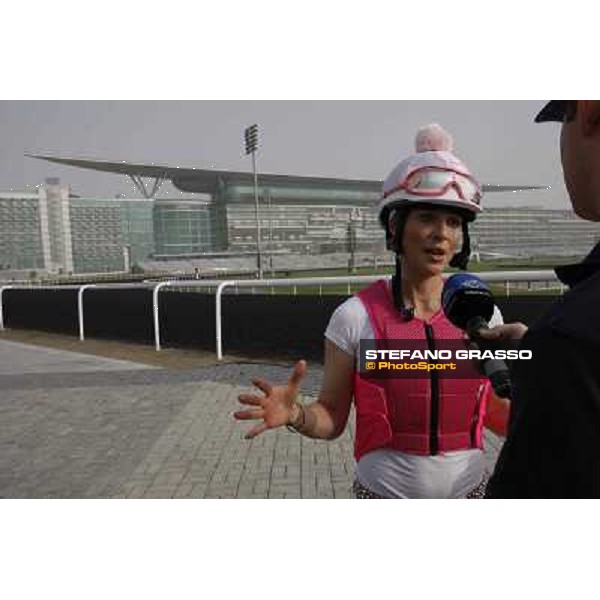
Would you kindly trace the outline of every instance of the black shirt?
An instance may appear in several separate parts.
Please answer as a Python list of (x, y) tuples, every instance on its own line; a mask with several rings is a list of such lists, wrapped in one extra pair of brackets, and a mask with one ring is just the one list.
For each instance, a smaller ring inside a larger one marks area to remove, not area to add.
[(600, 242), (582, 263), (556, 268), (558, 278), (572, 288), (531, 326), (521, 343), (521, 349), (531, 349), (533, 356), (531, 360), (517, 360), (511, 372), (513, 395), (508, 433), (485, 496), (492, 498), (600, 498)]

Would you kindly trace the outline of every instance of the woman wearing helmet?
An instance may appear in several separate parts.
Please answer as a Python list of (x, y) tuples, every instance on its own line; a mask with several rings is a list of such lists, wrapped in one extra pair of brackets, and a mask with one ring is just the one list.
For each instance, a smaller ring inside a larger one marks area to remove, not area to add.
[[(435, 339), (462, 339), (463, 333), (448, 322), (441, 309), (442, 273), (449, 265), (465, 269), (470, 255), (468, 225), (480, 211), (481, 188), (464, 164), (452, 154), (452, 139), (438, 124), (419, 129), (416, 140), (416, 153), (399, 163), (384, 182), (383, 194), (377, 207), (388, 245), (396, 256), (396, 271), (391, 281), (380, 280), (353, 296), (336, 309), (325, 332), (325, 365), (324, 382), (317, 401), (304, 407), (297, 401), (297, 393), (306, 369), (305, 361), (297, 362), (287, 386), (274, 386), (260, 378), (253, 382), (265, 395), (241, 394), (238, 400), (251, 408), (234, 413), (237, 419), (256, 419), (262, 421), (248, 432), (247, 437), (252, 438), (268, 429), (285, 425), (311, 438), (334, 439), (345, 429), (353, 400), (356, 408), (356, 430), (354, 450), (357, 466), (353, 490), (356, 498), (445, 498), (482, 497), (485, 485), (485, 461), (482, 449), (482, 426), (490, 385), (483, 379), (439, 379), (433, 374), (415, 379), (399, 378), (375, 380), (363, 376), (358, 368), (360, 340), (412, 339), (435, 344)], [(503, 322), (497, 311), (493, 325)]]

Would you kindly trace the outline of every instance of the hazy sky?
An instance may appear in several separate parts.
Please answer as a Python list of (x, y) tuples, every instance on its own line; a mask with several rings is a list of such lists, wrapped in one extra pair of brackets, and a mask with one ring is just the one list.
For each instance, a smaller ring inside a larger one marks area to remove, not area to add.
[[(533, 124), (533, 117), (544, 101), (190, 101), (0, 101), (0, 126), (3, 142), (0, 146), (0, 191), (31, 189), (48, 177), (59, 177), (71, 186), (74, 193), (85, 196), (113, 196), (119, 192), (135, 198), (139, 196), (129, 179), (123, 176), (58, 166), (24, 157), (25, 152), (191, 167), (251, 171), (251, 161), (243, 152), (243, 129), (254, 122), (260, 126), (259, 172), (382, 180), (398, 161), (413, 150), (415, 131), (422, 125), (437, 121), (454, 136), (455, 151), (483, 183), (551, 185), (548, 191), (486, 195), (484, 206), (503, 206), (523, 204), (558, 208), (569, 206), (560, 168), (558, 141), (560, 125), (556, 124)], [(180, 195), (171, 185), (164, 185), (158, 196)]]

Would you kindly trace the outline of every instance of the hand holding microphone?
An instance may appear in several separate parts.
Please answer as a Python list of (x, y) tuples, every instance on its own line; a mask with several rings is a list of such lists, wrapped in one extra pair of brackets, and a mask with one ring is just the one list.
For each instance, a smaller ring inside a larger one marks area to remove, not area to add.
[(520, 340), (528, 330), (527, 326), (520, 322), (510, 323), (496, 326), (492, 328), (486, 327), (479, 331), (480, 337), (486, 340), (495, 340), (499, 341), (512, 340)]

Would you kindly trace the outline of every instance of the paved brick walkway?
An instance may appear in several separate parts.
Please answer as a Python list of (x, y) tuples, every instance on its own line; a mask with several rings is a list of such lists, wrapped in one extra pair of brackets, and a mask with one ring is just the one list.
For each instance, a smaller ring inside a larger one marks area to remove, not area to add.
[[(310, 440), (281, 428), (249, 441), (243, 438), (250, 424), (233, 421), (232, 412), (238, 408), (237, 395), (248, 388), (250, 379), (258, 374), (274, 381), (285, 382), (291, 369), (267, 364), (229, 364), (205, 367), (189, 371), (173, 371), (0, 340), (0, 497), (11, 498), (349, 498), (354, 466), (352, 455), (353, 426), (334, 442)], [(320, 387), (322, 368), (312, 366), (303, 387), (308, 402)]]

